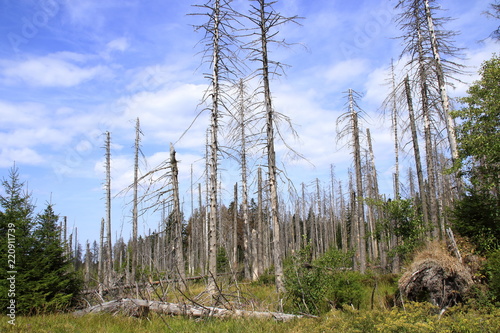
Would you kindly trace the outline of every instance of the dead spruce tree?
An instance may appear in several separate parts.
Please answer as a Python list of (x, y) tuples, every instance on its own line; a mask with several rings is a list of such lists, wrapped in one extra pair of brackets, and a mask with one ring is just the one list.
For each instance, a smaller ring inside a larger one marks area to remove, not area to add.
[(348, 101), (348, 110), (337, 119), (337, 140), (341, 141), (347, 136), (351, 137), (349, 144), (352, 148), (354, 162), (356, 189), (352, 194), (354, 217), (352, 223), (352, 238), (356, 245), (355, 262), (361, 273), (365, 273), (367, 264), (366, 255), (366, 239), (365, 241), (366, 231), (364, 213), (363, 179), (362, 172), (360, 134), (361, 133), (359, 123), (360, 113), (362, 112), (357, 103), (361, 95), (350, 88), (347, 93)]
[(207, 155), (209, 196), (208, 258), (208, 272), (209, 278), (208, 291), (211, 295), (216, 293), (217, 261), (217, 218), (218, 202), (217, 198), (218, 176), (218, 166), (220, 150), (218, 134), (219, 134), (219, 121), (226, 106), (224, 100), (229, 98), (226, 92), (225, 82), (233, 82), (232, 78), (237, 72), (237, 58), (235, 52), (237, 41), (233, 34), (234, 12), (231, 7), (232, 0), (210, 0), (202, 5), (194, 5), (204, 13), (192, 14), (207, 17), (207, 22), (201, 25), (195, 26), (196, 30), (202, 30), (205, 34), (203, 38), (203, 62), (208, 63), (212, 72), (204, 76), (211, 82), (202, 102), (209, 104), (208, 109), (210, 113), (210, 136), (208, 144), (209, 148)]
[(138, 264), (137, 253), (138, 220), (138, 190), (139, 180), (138, 182), (139, 174), (139, 153), (141, 152), (140, 147), (140, 142), (142, 133), (140, 129), (140, 121), (137, 117), (135, 131), (136, 129), (136, 135), (134, 147), (134, 171), (133, 194), (132, 224), (132, 247), (131, 254), (132, 258), (131, 263), (131, 273), (130, 282), (135, 281), (136, 275), (136, 268)]
[(272, 227), (273, 235), (273, 259), (275, 270), (275, 278), (276, 286), (279, 292), (285, 292), (283, 270), (283, 260), (281, 233), (281, 225), (279, 219), (279, 206), (277, 176), (277, 167), (275, 147), (275, 140), (276, 122), (279, 115), (275, 110), (273, 104), (270, 84), (272, 75), (280, 75), (283, 70), (283, 64), (270, 58), (270, 47), (274, 44), (287, 45), (284, 41), (276, 38), (279, 32), (279, 28), (286, 23), (295, 22), (298, 18), (297, 16), (289, 17), (284, 17), (278, 12), (274, 10), (273, 6), (277, 1), (256, 0), (252, 0), (249, 12), (245, 17), (251, 22), (250, 35), (253, 39), (245, 46), (249, 53), (249, 59), (258, 63), (258, 67), (255, 75), (260, 81), (260, 91), (263, 97), (263, 106), (265, 121), (266, 148), (269, 190), (270, 190)]
[(106, 241), (105, 245), (106, 251), (106, 262), (105, 275), (104, 279), (109, 286), (111, 283), (113, 272), (112, 246), (111, 229), (111, 140), (110, 133), (108, 130), (105, 134), (105, 159), (106, 179), (104, 188), (106, 193)]
[(399, 130), (401, 114), (398, 105), (398, 95), (395, 71), (395, 66), (393, 60), (391, 60), (390, 75), (389, 79), (387, 81), (390, 86), (390, 90), (389, 94), (386, 98), (383, 103), (383, 116), (385, 117), (388, 112), (390, 114), (391, 124), (391, 129), (393, 134), (394, 146), (394, 154), (395, 162), (393, 178), (394, 176), (394, 182), (393, 186), (394, 190), (394, 199), (398, 199), (400, 196), (400, 187), (399, 154), (400, 150), (399, 145), (400, 138), (399, 134)]
[(411, 131), (411, 138), (413, 149), (413, 153), (415, 161), (415, 165), (417, 173), (417, 177), (419, 189), (420, 200), (422, 207), (422, 212), (424, 224), (427, 226), (429, 225), (429, 217), (428, 208), (427, 193), (423, 173), (420, 150), (418, 133), (417, 132), (416, 120), (413, 100), (409, 76), (406, 76), (404, 82), (404, 92), (405, 92), (409, 118), (409, 124)]
[(178, 169), (176, 157), (176, 152), (172, 143), (170, 146), (170, 161), (171, 183), (172, 189), (173, 209), (172, 213), (174, 225), (173, 227), (174, 235), (174, 246), (175, 268), (178, 274), (180, 290), (183, 290), (185, 286), (185, 279), (186, 277), (183, 250), (182, 227), (182, 217), (180, 205), (179, 194), (178, 173)]
[(246, 279), (256, 279), (257, 275), (252, 275), (252, 271), (255, 271), (255, 266), (252, 270), (252, 253), (255, 254), (256, 240), (252, 235), (256, 233), (255, 227), (250, 231), (248, 200), (248, 177), (249, 171), (248, 163), (249, 151), (254, 148), (257, 142), (255, 134), (255, 127), (256, 121), (254, 109), (256, 104), (253, 101), (254, 97), (248, 93), (247, 83), (241, 78), (234, 88), (236, 91), (231, 114), (231, 119), (229, 123), (229, 143), (236, 151), (234, 155), (240, 165), (241, 179), (241, 187), (242, 199), (241, 206), (243, 222), (243, 247), (244, 275)]
[[(447, 150), (450, 152), (451, 162), (457, 159), (458, 153), (456, 143), (455, 126), (454, 121), (450, 113), (450, 105), (446, 87), (459, 75), (463, 73), (463, 66), (455, 61), (459, 56), (460, 49), (454, 46), (452, 39), (457, 33), (443, 29), (444, 24), (451, 19), (446, 17), (437, 17), (436, 12), (439, 8), (434, 0), (400, 0), (396, 6), (402, 11), (397, 18), (397, 22), (403, 34), (401, 37), (404, 45), (402, 56), (408, 56), (406, 67), (408, 72), (412, 77), (412, 81), (419, 87), (420, 103), (420, 111), (422, 115), (426, 153), (427, 172), (429, 187), (429, 211), (433, 226), (433, 237), (444, 236), (444, 222), (440, 209), (437, 181), (438, 175), (442, 171), (435, 168), (439, 164), (435, 158), (436, 154), (432, 142), (441, 141), (439, 136), (440, 132), (446, 132), (448, 140)], [(461, 179), (457, 176), (453, 185), (456, 193), (461, 191)]]

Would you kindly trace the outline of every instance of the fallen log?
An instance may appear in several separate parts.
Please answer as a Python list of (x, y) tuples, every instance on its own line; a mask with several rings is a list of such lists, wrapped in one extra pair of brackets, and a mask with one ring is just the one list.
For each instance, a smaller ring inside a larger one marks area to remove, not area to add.
[(74, 315), (79, 316), (87, 314), (103, 312), (115, 314), (120, 313), (130, 316), (139, 317), (147, 316), (149, 312), (152, 312), (160, 314), (186, 316), (193, 317), (239, 318), (250, 318), (273, 319), (284, 322), (303, 317), (302, 315), (296, 315), (277, 312), (269, 312), (241, 310), (236, 309), (232, 310), (222, 308), (198, 306), (165, 302), (136, 299), (131, 299), (125, 298), (118, 300), (110, 301), (81, 310), (75, 312)]

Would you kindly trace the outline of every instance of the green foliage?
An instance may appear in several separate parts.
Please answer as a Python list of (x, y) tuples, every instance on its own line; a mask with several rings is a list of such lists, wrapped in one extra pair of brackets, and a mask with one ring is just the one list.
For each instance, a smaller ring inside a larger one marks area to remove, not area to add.
[(340, 251), (332, 249), (316, 260), (311, 262), (311, 245), (309, 244), (285, 263), (285, 287), (287, 291), (286, 298), (287, 296), (290, 311), (304, 312), (314, 314), (319, 314), (324, 313), (334, 307), (339, 307), (346, 303), (358, 308), (365, 294), (365, 289), (363, 283), (363, 275), (357, 272), (351, 271), (352, 265), (352, 253), (344, 253)]
[(481, 79), (473, 84), (468, 90), (468, 95), (460, 100), (466, 106), (453, 114), (461, 119), (462, 123), (457, 127), (457, 136), (459, 147), (460, 159), (464, 172), (470, 179), (473, 185), (487, 191), (499, 189), (500, 169), (500, 87), (500, 57), (495, 56), (491, 59), (484, 62), (480, 71)]
[(223, 247), (219, 247), (217, 251), (216, 261), (217, 263), (217, 272), (222, 273), (228, 272), (229, 270), (229, 259), (227, 255), (226, 249)]
[(34, 273), (30, 280), (30, 290), (33, 290), (30, 296), (32, 300), (32, 308), (38, 310), (49, 311), (62, 310), (72, 305), (81, 286), (81, 282), (73, 268), (69, 258), (65, 255), (63, 245), (60, 239), (60, 234), (58, 226), (58, 216), (54, 213), (51, 203), (46, 208), (43, 213), (37, 216), (37, 225), (33, 234), (36, 240), (33, 250), (33, 255)]
[(457, 129), (457, 138), (459, 150), (459, 160), (455, 168), (460, 168), (469, 181), (466, 195), (454, 206), (454, 225), (457, 232), (471, 239), (481, 252), (486, 252), (499, 247), (500, 241), (500, 106), (500, 57), (496, 55), (484, 62), (480, 70), (481, 78), (468, 89), (468, 95), (460, 100), (465, 105), (461, 110), (454, 112), (454, 116), (460, 118), (461, 122)]
[(485, 267), (485, 274), (488, 280), (488, 285), (494, 301), (500, 302), (500, 250), (497, 250), (489, 254)]
[[(63, 245), (60, 241), (57, 223), (59, 217), (53, 213), (52, 205), (48, 205), (43, 213), (34, 218), (34, 207), (31, 203), (30, 195), (23, 192), (24, 184), (19, 181), (19, 175), (16, 168), (12, 168), (8, 179), (2, 182), (6, 195), (0, 197), (1, 208), (0, 215), (0, 266), (0, 305), (3, 313), (7, 310), (7, 306), (11, 301), (15, 301), (16, 314), (30, 314), (40, 312), (61, 310), (72, 304), (80, 287), (80, 281), (73, 270), (68, 258), (64, 254)], [(11, 280), (6, 280), (7, 275)]]
[(424, 243), (426, 233), (429, 227), (424, 225), (422, 219), (419, 208), (415, 203), (413, 199), (402, 199), (390, 200), (383, 202), (376, 202), (375, 204), (381, 207), (384, 213), (382, 221), (377, 226), (377, 237), (382, 240), (384, 235), (390, 237), (394, 235), (398, 237), (398, 244), (388, 255), (399, 255), (404, 260), (408, 258), (414, 251)]
[(263, 272), (258, 278), (257, 283), (263, 285), (275, 285), (275, 273), (274, 265), (272, 265)]
[(487, 192), (470, 189), (472, 190), (455, 203), (452, 216), (454, 229), (461, 235), (467, 237), (476, 247), (480, 253), (485, 253), (500, 248), (500, 215), (498, 201), (494, 196)]
[(6, 320), (0, 321), (0, 332), (69, 332), (90, 333), (131, 332), (136, 333), (159, 332), (263, 332), (291, 332), (302, 333), (331, 332), (354, 333), (396, 332), (447, 333), (495, 333), (500, 331), (500, 307), (486, 312), (460, 306), (447, 309), (445, 313), (440, 316), (437, 308), (428, 303), (406, 303), (404, 308), (393, 308), (388, 310), (360, 311), (347, 306), (339, 310), (333, 310), (318, 319), (305, 318), (285, 323), (269, 320), (247, 319), (241, 318), (237, 319), (197, 318), (161, 316), (151, 313), (147, 319), (141, 319), (108, 314), (87, 315), (82, 317), (76, 317), (70, 314), (44, 315), (28, 317), (19, 317), (15, 326), (9, 325)]
[(367, 333), (376, 332), (413, 333), (417, 332), (426, 333), (444, 332), (451, 333), (470, 333), (474, 332), (483, 333), (498, 332), (500, 328), (500, 322), (497, 318), (500, 314), (500, 309), (495, 309), (486, 313), (465, 307), (452, 307), (440, 316), (438, 308), (428, 303), (416, 303), (408, 302), (401, 308), (395, 307), (389, 310), (360, 311), (347, 307), (341, 310), (333, 310), (318, 321), (300, 321), (294, 328), (293, 332), (330, 332), (357, 333), (362, 332)]

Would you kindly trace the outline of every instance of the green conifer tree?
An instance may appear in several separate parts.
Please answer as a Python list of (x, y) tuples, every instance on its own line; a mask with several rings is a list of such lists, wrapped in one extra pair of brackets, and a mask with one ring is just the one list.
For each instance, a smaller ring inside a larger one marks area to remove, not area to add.
[(65, 254), (63, 245), (60, 239), (60, 231), (58, 227), (58, 221), (59, 217), (54, 213), (52, 204), (48, 204), (43, 213), (39, 214), (36, 219), (37, 223), (36, 227), (34, 231), (35, 245), (33, 249), (34, 259), (32, 263), (34, 266), (32, 271), (33, 275), (29, 282), (30, 286), (33, 291), (33, 307), (39, 311), (53, 311), (65, 309), (73, 304), (80, 288), (81, 283), (74, 269), (69, 257)]
[(57, 223), (59, 218), (54, 212), (50, 203), (42, 214), (35, 216), (30, 194), (25, 191), (25, 186), (19, 179), (18, 169), (14, 166), (10, 171), (8, 178), (1, 181), (6, 195), (0, 195), (0, 306), (3, 312), (12, 313), (8, 306), (15, 304), (14, 313), (17, 315), (62, 310), (73, 303), (80, 287), (80, 281), (64, 251), (61, 241)]
[(32, 234), (34, 223), (33, 219), (34, 209), (30, 195), (25, 189), (24, 183), (19, 180), (19, 171), (15, 166), (10, 170), (8, 178), (1, 181), (6, 195), (0, 195), (0, 305), (3, 313), (10, 310), (6, 309), (11, 303), (12, 299), (15, 306), (14, 313), (19, 314), (25, 312), (30, 306), (30, 300), (21, 296), (29, 293), (28, 287), (29, 274), (27, 274), (33, 267), (31, 264), (34, 241)]

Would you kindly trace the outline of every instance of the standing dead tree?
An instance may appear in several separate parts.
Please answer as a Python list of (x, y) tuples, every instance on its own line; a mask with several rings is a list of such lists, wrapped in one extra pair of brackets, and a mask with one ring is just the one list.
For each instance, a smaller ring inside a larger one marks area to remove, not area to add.
[[(435, 17), (437, 8), (434, 0), (399, 0), (396, 7), (402, 11), (398, 17), (397, 22), (403, 33), (402, 37), (404, 45), (402, 56), (408, 56), (406, 67), (419, 91), (419, 110), (422, 117), (425, 143), (428, 190), (429, 212), (433, 230), (432, 237), (444, 237), (445, 222), (441, 213), (439, 187), (437, 183), (441, 170), (437, 169), (439, 164), (435, 156), (437, 147), (432, 143), (441, 141), (439, 135), (445, 128), (448, 139), (448, 147), (452, 163), (458, 156), (454, 121), (451, 115), (447, 87), (456, 76), (463, 73), (463, 66), (452, 60), (458, 59), (460, 50), (453, 45), (452, 39), (457, 33), (443, 29), (443, 25), (451, 19)], [(461, 180), (457, 177), (455, 187), (459, 192), (461, 187)]]
[(204, 5), (194, 5), (205, 13), (196, 13), (209, 19), (202, 25), (195, 26), (196, 30), (202, 30), (205, 34), (203, 38), (204, 45), (203, 56), (203, 61), (209, 64), (211, 70), (211, 74), (205, 74), (206, 78), (210, 81), (210, 85), (202, 101), (209, 104), (208, 109), (210, 113), (210, 125), (208, 145), (209, 149), (207, 153), (209, 198), (208, 258), (209, 283), (208, 288), (209, 294), (217, 293), (216, 287), (217, 265), (216, 259), (217, 253), (217, 209), (218, 165), (220, 150), (218, 134), (219, 134), (219, 120), (222, 115), (222, 110), (226, 108), (225, 99), (228, 99), (224, 82), (231, 82), (233, 77), (237, 72), (237, 57), (234, 51), (237, 41), (233, 33), (233, 25), (236, 21), (234, 17), (234, 12), (231, 7), (232, 0), (209, 0)]
[(113, 271), (112, 246), (111, 229), (111, 141), (110, 132), (105, 132), (105, 159), (106, 179), (105, 183), (106, 201), (106, 241), (105, 245), (106, 249), (106, 263), (105, 274), (104, 278), (109, 286), (111, 283)]
[[(240, 165), (242, 201), (241, 201), (243, 224), (243, 239), (244, 273), (246, 279), (252, 279), (252, 253), (255, 253), (256, 241), (255, 237), (251, 235), (256, 233), (255, 226), (251, 232), (250, 228), (248, 198), (249, 152), (258, 142), (254, 133), (256, 124), (254, 96), (250, 95), (247, 91), (247, 83), (241, 78), (235, 87), (236, 92), (231, 114), (231, 119), (229, 123), (229, 144), (237, 151), (234, 155)], [(254, 266), (253, 271), (256, 271)]]
[(142, 133), (140, 129), (140, 121), (138, 117), (136, 120), (136, 135), (134, 149), (134, 171), (133, 194), (132, 226), (133, 226), (132, 234), (131, 269), (131, 275), (130, 280), (135, 282), (136, 274), (136, 268), (138, 263), (137, 254), (138, 219), (138, 190), (139, 164), (140, 142)]
[(259, 91), (263, 96), (263, 111), (265, 120), (266, 148), (268, 175), (268, 179), (271, 203), (271, 214), (273, 237), (273, 259), (275, 270), (275, 278), (276, 286), (279, 292), (285, 291), (283, 268), (282, 255), (281, 225), (279, 219), (279, 207), (277, 175), (278, 174), (275, 147), (275, 140), (276, 122), (280, 114), (275, 111), (273, 103), (270, 84), (272, 75), (280, 75), (284, 68), (282, 63), (270, 59), (270, 48), (272, 44), (286, 45), (285, 41), (276, 39), (279, 32), (279, 27), (287, 23), (296, 22), (298, 18), (297, 16), (289, 17), (284, 17), (278, 12), (274, 10), (273, 6), (277, 1), (256, 0), (252, 0), (249, 12), (245, 17), (250, 21), (253, 27), (249, 29), (252, 40), (244, 46), (249, 52), (249, 59), (259, 64), (255, 74), (261, 82)]
[(351, 136), (349, 143), (353, 150), (354, 165), (356, 180), (356, 190), (353, 196), (354, 215), (352, 227), (352, 237), (356, 244), (356, 263), (359, 269), (363, 274), (366, 270), (366, 239), (365, 241), (366, 232), (364, 212), (363, 186), (361, 160), (360, 128), (359, 121), (361, 110), (356, 101), (360, 98), (360, 94), (349, 88), (347, 95), (348, 99), (348, 110), (337, 119), (337, 140), (341, 141), (347, 136)]
[(186, 276), (183, 251), (182, 230), (182, 216), (180, 206), (178, 176), (178, 169), (176, 157), (176, 152), (172, 143), (170, 146), (170, 162), (171, 180), (173, 203), (173, 208), (172, 215), (173, 213), (174, 247), (175, 265), (180, 281), (180, 286), (181, 290), (184, 289)]

